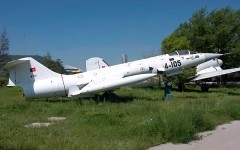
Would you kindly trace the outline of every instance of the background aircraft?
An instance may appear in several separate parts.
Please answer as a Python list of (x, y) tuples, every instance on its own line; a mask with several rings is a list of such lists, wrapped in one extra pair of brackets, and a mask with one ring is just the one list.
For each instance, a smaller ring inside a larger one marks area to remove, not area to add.
[(223, 63), (224, 62), (220, 59), (213, 59), (198, 65), (196, 71), (196, 76), (190, 79), (193, 81), (197, 82), (201, 87), (202, 91), (208, 91), (209, 89), (209, 84), (204, 80), (207, 79), (219, 76), (236, 72), (240, 71), (240, 68), (225, 69), (224, 71), (221, 67), (221, 66)]
[(149, 58), (103, 68), (101, 69), (89, 71), (72, 75), (65, 75), (56, 73), (47, 68), (32, 58), (29, 57), (16, 60), (7, 63), (6, 66), (10, 71), (9, 86), (21, 86), (23, 89), (25, 97), (28, 98), (54, 97), (65, 96), (71, 97), (74, 96), (80, 97), (84, 97), (95, 94), (101, 91), (107, 91), (127, 85), (131, 85), (145, 80), (153, 77), (160, 73), (170, 76), (175, 75), (181, 73), (184, 68), (195, 66), (206, 61), (219, 57), (223, 54), (207, 53), (197, 53), (189, 51), (177, 51), (172, 53)]

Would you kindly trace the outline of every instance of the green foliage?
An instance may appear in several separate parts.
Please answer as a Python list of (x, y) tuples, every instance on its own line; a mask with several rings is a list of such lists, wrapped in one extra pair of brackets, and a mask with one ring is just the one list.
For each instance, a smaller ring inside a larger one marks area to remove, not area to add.
[(2, 33), (1, 32), (0, 43), (0, 67), (3, 67), (9, 59), (8, 53), (9, 51), (9, 41), (7, 37), (7, 33), (5, 29), (4, 29)]
[(174, 78), (173, 79), (175, 84), (178, 86), (178, 90), (180, 91), (184, 91), (185, 85), (185, 83), (189, 82), (190, 77), (191, 77), (195, 76), (196, 72), (196, 68), (194, 67), (192, 68), (187, 68), (182, 70), (184, 71), (180, 74), (179, 74)]
[[(10, 61), (10, 58), (8, 54), (9, 52), (9, 41), (7, 35), (6, 29), (5, 28), (1, 34), (0, 39), (0, 73), (3, 73), (2, 77), (3, 75), (4, 77), (8, 74), (7, 73), (6, 69), (4, 69), (4, 65), (9, 61)], [(3, 82), (3, 80), (0, 81)]]
[(176, 35), (172, 34), (171, 35), (163, 40), (162, 44), (164, 48), (162, 51), (165, 53), (170, 53), (177, 50), (187, 49), (191, 49), (190, 45), (190, 41), (187, 38), (182, 36), (183, 37), (177, 37)]
[(45, 57), (44, 55), (44, 59), (43, 64), (48, 68), (55, 72), (63, 74), (66, 73), (62, 65), (62, 63), (61, 59), (53, 60), (51, 55), (48, 51)]
[[(195, 12), (189, 20), (189, 21), (181, 24), (173, 33), (163, 40), (162, 45), (162, 51), (165, 53), (169, 53), (175, 51), (175, 50), (186, 49), (194, 50), (198, 52), (205, 52), (212, 53), (216, 52), (221, 53), (230, 53), (230, 55), (226, 55), (220, 58), (223, 60), (223, 68), (231, 68), (240, 66), (240, 31), (240, 10), (234, 10), (228, 7), (217, 10), (215, 10), (209, 13), (205, 9), (201, 9)], [(179, 75), (174, 79), (177, 84), (181, 87), (181, 83), (182, 84), (187, 81), (188, 78), (195, 75), (195, 71), (192, 69), (188, 69), (183, 72), (183, 74)]]
[[(162, 101), (163, 91), (157, 88), (148, 89), (122, 88), (115, 93), (125, 102), (119, 103), (100, 102), (96, 103), (93, 99), (80, 101), (68, 99), (54, 102), (42, 99), (36, 100), (26, 100), (21, 96), (22, 92), (20, 88), (0, 88), (0, 134), (0, 148), (3, 149), (146, 149), (155, 145), (168, 142), (172, 142), (177, 143), (181, 142), (185, 143), (198, 138), (197, 133), (202, 131), (214, 129), (216, 125), (222, 124), (234, 119), (240, 119), (240, 102), (239, 97), (240, 93), (240, 89), (211, 89), (212, 93), (199, 93), (197, 87), (191, 87), (189, 92), (182, 93), (174, 92), (175, 99), (171, 101)], [(47, 128), (25, 128), (24, 125), (36, 122), (48, 122), (47, 117), (57, 116), (66, 117), (66, 120), (57, 122)]]
[(182, 49), (189, 49), (194, 50), (198, 52), (210, 52), (227, 53), (231, 53), (232, 56), (228, 55), (222, 57), (224, 63), (224, 67), (228, 68), (231, 67), (238, 67), (240, 64), (239, 59), (240, 47), (239, 43), (240, 39), (240, 10), (234, 10), (229, 7), (226, 7), (218, 10), (214, 10), (210, 13), (205, 10), (207, 9), (201, 9), (195, 12), (189, 20), (189, 21), (181, 24), (170, 36), (163, 40), (162, 45), (162, 50), (166, 53), (172, 52), (173, 50)]
[(223, 58), (225, 58), (226, 62), (223, 63), (226, 63), (226, 66), (232, 68), (239, 64), (240, 54), (240, 41), (239, 41), (236, 46), (236, 48), (231, 49), (230, 55), (227, 55)]
[(5, 86), (6, 86), (8, 82), (8, 78), (4, 77), (0, 77), (0, 87)]

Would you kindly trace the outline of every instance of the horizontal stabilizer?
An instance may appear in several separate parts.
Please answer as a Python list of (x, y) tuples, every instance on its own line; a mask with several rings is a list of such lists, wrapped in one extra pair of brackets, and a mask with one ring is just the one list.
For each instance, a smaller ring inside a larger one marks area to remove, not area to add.
[(5, 66), (5, 68), (8, 68), (6, 69), (11, 68), (17, 65), (21, 64), (25, 62), (26, 62), (30, 61), (28, 60), (18, 59), (20, 60), (15, 60), (8, 62)]
[(201, 74), (198, 76), (197, 76), (193, 79), (192, 80), (192, 81), (196, 81), (209, 78), (223, 75), (232, 73), (240, 71), (240, 68), (232, 68), (234, 69), (219, 70), (214, 72), (204, 73), (206, 74)]

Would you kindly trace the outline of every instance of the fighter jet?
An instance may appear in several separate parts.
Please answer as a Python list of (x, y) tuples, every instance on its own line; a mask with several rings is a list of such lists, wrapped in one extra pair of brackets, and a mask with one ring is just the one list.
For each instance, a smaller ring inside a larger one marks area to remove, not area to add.
[[(223, 63), (224, 62), (220, 59), (213, 59), (211, 60), (210, 60), (201, 64), (197, 65), (196, 70), (196, 75), (192, 77), (190, 77), (190, 80), (195, 82), (201, 87), (202, 91), (208, 91), (210, 85), (208, 81), (212, 80), (215, 77), (227, 74), (229, 74), (240, 71), (240, 68), (235, 68), (223, 70), (221, 67)], [(97, 57), (93, 57), (86, 60), (86, 69), (87, 71), (105, 68), (110, 66), (101, 58)], [(153, 78), (131, 85), (131, 87), (151, 87), (159, 84), (159, 78), (157, 77), (153, 77)]]
[(209, 90), (209, 86), (205, 80), (206, 79), (207, 79), (219, 76), (236, 72), (240, 71), (240, 68), (225, 69), (224, 71), (221, 67), (221, 66), (223, 63), (224, 62), (220, 59), (213, 59), (198, 65), (196, 69), (196, 76), (195, 76), (190, 80), (197, 82), (200, 86), (202, 90), (203, 91), (207, 92)]
[(9, 62), (7, 63), (5, 67), (8, 68), (10, 73), (8, 86), (19, 86), (23, 88), (24, 96), (27, 98), (40, 98), (44, 97), (48, 98), (55, 97), (65, 97), (63, 96), (72, 97), (85, 97), (99, 93), (101, 91), (107, 91), (115, 89), (123, 86), (130, 85), (140, 82), (153, 77), (160, 73), (164, 74), (167, 76), (172, 76), (181, 73), (184, 68), (192, 67), (209, 60), (220, 57), (223, 54), (207, 53), (198, 53), (184, 50), (182, 51), (177, 51), (173, 53), (161, 55), (153, 57), (130, 62), (126, 63), (89, 71), (72, 75), (66, 75), (57, 73), (52, 71), (32, 58), (30, 57), (23, 58)]

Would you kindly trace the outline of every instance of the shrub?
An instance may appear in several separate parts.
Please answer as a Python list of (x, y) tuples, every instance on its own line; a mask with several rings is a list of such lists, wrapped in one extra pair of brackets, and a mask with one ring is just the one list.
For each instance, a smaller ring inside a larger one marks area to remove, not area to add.
[(8, 79), (4, 77), (0, 77), (0, 86), (6, 86), (8, 83)]

